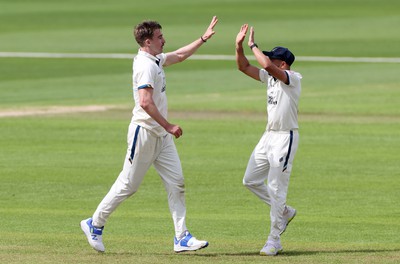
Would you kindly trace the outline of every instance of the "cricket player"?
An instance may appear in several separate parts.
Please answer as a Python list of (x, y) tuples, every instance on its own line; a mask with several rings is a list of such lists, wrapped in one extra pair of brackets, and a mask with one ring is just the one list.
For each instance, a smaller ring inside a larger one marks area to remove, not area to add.
[(244, 54), (243, 45), (248, 29), (248, 24), (243, 24), (236, 38), (236, 60), (238, 69), (250, 77), (267, 85), (267, 104), (268, 120), (265, 132), (253, 151), (250, 157), (243, 180), (244, 185), (270, 207), (270, 216), (271, 224), (269, 238), (260, 252), (261, 255), (276, 255), (283, 250), (279, 236), (285, 231), (288, 224), (296, 215), (296, 210), (286, 205), (286, 199), (293, 160), (298, 147), (299, 138), (298, 127), (298, 105), (301, 89), (301, 83), (302, 75), (289, 69), (296, 58), (286, 47), (276, 47), (270, 51), (261, 51), (254, 41), (254, 31), (251, 26), (248, 44), (261, 68), (251, 65)]
[(172, 137), (178, 138), (182, 136), (183, 130), (179, 125), (170, 123), (167, 115), (166, 78), (163, 68), (183, 61), (192, 55), (201, 46), (215, 34), (214, 28), (219, 20), (214, 16), (204, 34), (193, 42), (172, 52), (163, 53), (163, 49), (166, 42), (163, 34), (161, 25), (155, 21), (145, 21), (137, 25), (134, 30), (134, 36), (140, 47), (138, 53), (133, 62), (133, 94), (135, 105), (131, 122), (129, 126), (127, 138), (128, 146), (123, 168), (115, 182), (107, 194), (98, 206), (92, 217), (81, 221), (80, 225), (90, 245), (99, 252), (104, 252), (105, 248), (102, 241), (103, 230), (108, 218), (124, 200), (136, 193), (148, 169), (153, 165), (164, 183), (168, 196), (168, 202), (175, 229), (174, 246), (174, 252), (193, 251), (208, 247), (208, 241), (198, 240), (189, 233), (185, 220), (186, 215), (184, 178), (179, 157)]

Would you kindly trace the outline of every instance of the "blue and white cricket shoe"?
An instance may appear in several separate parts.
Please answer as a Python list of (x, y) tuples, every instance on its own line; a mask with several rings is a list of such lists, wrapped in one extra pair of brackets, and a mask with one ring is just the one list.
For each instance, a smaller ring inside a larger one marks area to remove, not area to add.
[(92, 218), (87, 218), (89, 219), (81, 220), (80, 225), (82, 230), (86, 236), (89, 243), (91, 247), (97, 251), (102, 252), (106, 251), (102, 241), (102, 232), (104, 228), (105, 227), (100, 228), (94, 227), (92, 224)]
[(206, 247), (210, 244), (206, 241), (204, 241), (198, 240), (189, 233), (189, 231), (186, 231), (184, 236), (180, 239), (178, 240), (175, 236), (174, 241), (174, 250), (177, 254), (178, 253), (186, 251), (195, 251)]

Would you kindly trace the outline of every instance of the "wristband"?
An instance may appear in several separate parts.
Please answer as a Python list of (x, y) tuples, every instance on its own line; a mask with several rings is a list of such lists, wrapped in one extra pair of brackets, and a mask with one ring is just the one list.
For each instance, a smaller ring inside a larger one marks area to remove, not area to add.
[(203, 39), (202, 35), (200, 38), (204, 43), (208, 40)]
[(253, 43), (250, 47), (251, 50), (255, 47), (259, 48), (257, 47), (259, 46), (255, 43)]

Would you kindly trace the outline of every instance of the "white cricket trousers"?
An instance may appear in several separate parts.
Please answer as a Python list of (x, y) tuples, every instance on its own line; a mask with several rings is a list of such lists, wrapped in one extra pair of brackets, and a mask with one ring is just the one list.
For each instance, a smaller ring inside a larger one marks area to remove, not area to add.
[(106, 196), (102, 200), (93, 216), (93, 225), (97, 227), (103, 227), (111, 213), (126, 199), (136, 193), (146, 173), (152, 164), (160, 176), (164, 184), (168, 197), (169, 208), (172, 215), (176, 237), (179, 237), (183, 232), (187, 230), (185, 221), (186, 213), (185, 198), (184, 194), (185, 190), (184, 181), (181, 164), (173, 139), (172, 135), (168, 134), (162, 137), (157, 137), (147, 130), (135, 124), (131, 123), (129, 127), (128, 136), (128, 148), (123, 168), (118, 177)]
[(243, 180), (244, 185), (264, 202), (271, 207), (270, 210), (271, 226), (269, 238), (276, 241), (280, 238), (280, 234), (283, 228), (283, 215), (285, 208), (289, 182), (294, 157), (298, 147), (299, 137), (298, 130), (284, 132), (266, 131), (253, 151), (250, 157)]

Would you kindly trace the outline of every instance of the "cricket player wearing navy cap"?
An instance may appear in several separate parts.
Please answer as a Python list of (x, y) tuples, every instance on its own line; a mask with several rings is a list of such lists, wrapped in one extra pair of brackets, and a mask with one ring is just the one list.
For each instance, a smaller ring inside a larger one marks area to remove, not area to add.
[(98, 206), (92, 217), (81, 221), (81, 228), (85, 234), (90, 245), (97, 251), (104, 252), (105, 248), (102, 239), (104, 225), (109, 217), (124, 200), (136, 193), (148, 169), (153, 165), (164, 183), (168, 196), (168, 202), (175, 229), (174, 246), (174, 252), (193, 251), (208, 247), (208, 241), (198, 240), (190, 234), (186, 226), (185, 185), (180, 160), (172, 137), (178, 138), (182, 136), (183, 132), (181, 127), (168, 121), (167, 113), (166, 80), (163, 67), (182, 62), (190, 56), (209, 39), (215, 34), (214, 27), (218, 21), (217, 17), (213, 17), (209, 26), (203, 35), (191, 43), (172, 52), (162, 53), (165, 41), (161, 25), (155, 21), (144, 21), (136, 26), (134, 30), (134, 36), (140, 47), (138, 53), (133, 62), (133, 93), (135, 105), (131, 122), (129, 126), (127, 138), (128, 146), (123, 168), (114, 184)]
[(260, 251), (260, 255), (276, 255), (283, 250), (280, 239), (281, 234), (285, 231), (288, 224), (296, 215), (296, 210), (286, 204), (287, 191), (294, 157), (298, 147), (299, 138), (298, 127), (298, 105), (301, 89), (301, 81), (302, 77), (299, 73), (292, 71), (290, 67), (296, 58), (291, 51), (284, 47), (276, 47), (270, 51), (261, 51), (254, 41), (254, 31), (251, 27), (248, 44), (261, 68), (251, 65), (244, 54), (243, 45), (249, 26), (245, 23), (241, 28), (236, 39), (236, 58), (238, 69), (250, 77), (267, 84), (267, 105), (268, 119), (266, 130), (250, 157), (243, 180), (244, 185), (270, 207), (270, 216), (271, 224), (269, 236), (264, 246)]

